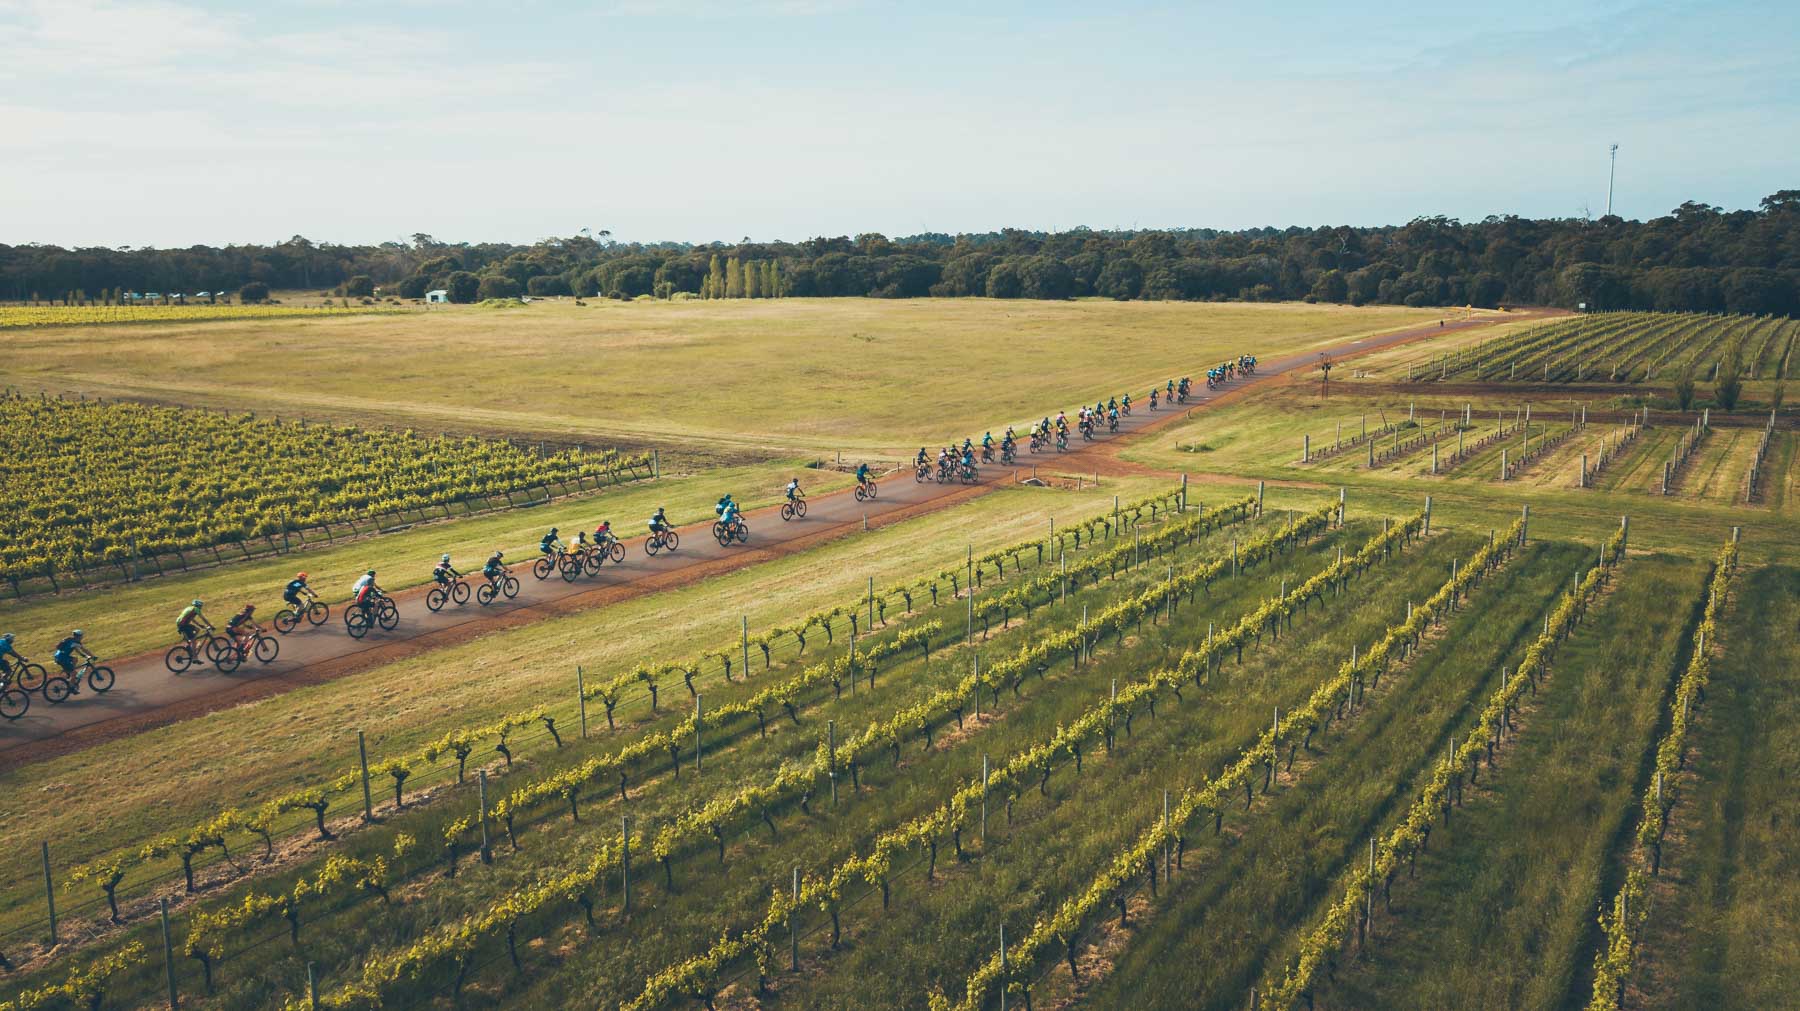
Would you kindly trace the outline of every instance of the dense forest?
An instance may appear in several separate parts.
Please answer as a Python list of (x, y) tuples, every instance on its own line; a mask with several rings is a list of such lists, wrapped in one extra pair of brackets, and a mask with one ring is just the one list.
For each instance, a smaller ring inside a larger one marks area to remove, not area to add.
[(298, 289), (420, 298), (427, 290), (445, 288), (455, 302), (523, 294), (629, 297), (971, 296), (1047, 299), (1094, 296), (1122, 299), (1285, 300), (1422, 305), (1544, 304), (1609, 309), (1700, 310), (1800, 315), (1800, 190), (1785, 190), (1762, 200), (1759, 209), (1730, 212), (1692, 201), (1649, 221), (1492, 217), (1473, 223), (1439, 217), (1419, 218), (1403, 226), (1168, 230), (924, 234), (892, 239), (876, 234), (788, 242), (688, 243), (615, 243), (607, 233), (548, 239), (529, 246), (495, 243), (449, 244), (425, 235), (369, 247), (317, 243), (298, 236), (271, 246), (111, 249), (0, 245), (0, 301), (117, 299), (119, 291), (181, 292)]

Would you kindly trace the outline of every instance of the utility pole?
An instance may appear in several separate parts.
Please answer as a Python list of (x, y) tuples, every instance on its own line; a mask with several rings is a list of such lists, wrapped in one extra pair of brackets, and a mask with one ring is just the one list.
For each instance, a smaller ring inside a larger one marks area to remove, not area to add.
[(1606, 214), (1610, 217), (1613, 213), (1613, 198), (1614, 182), (1616, 175), (1616, 153), (1619, 147), (1618, 143), (1612, 143), (1609, 150), (1610, 161), (1609, 170), (1609, 182)]

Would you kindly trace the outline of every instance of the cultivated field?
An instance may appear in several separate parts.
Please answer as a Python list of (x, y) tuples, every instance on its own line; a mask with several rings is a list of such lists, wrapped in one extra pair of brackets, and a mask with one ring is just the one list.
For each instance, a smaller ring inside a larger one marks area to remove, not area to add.
[[(54, 705), (42, 689), (0, 735), (0, 1010), (84, 1006), (217, 1008), (403, 1007), (1181, 1007), (1784, 1007), (1796, 962), (1782, 725), (1794, 703), (1795, 450), (1785, 415), (1670, 410), (1665, 368), (1711, 360), (1728, 339), (1755, 345), (1758, 379), (1787, 322), (1613, 318), (1435, 331), (1438, 311), (1092, 302), (776, 300), (726, 303), (549, 303), (503, 312), (464, 308), (381, 317), (20, 330), (0, 378), (29, 392), (34, 432), (17, 440), (15, 470), (70, 473), (71, 412), (113, 412), (153, 433), (204, 417), (205, 449), (151, 468), (204, 474), (156, 486), (124, 476), (77, 518), (85, 531), (227, 511), (232, 525), (272, 551), (137, 579), (127, 570), (0, 599), (0, 616), (41, 663), (64, 628), (82, 624), (131, 677)], [(268, 600), (296, 566), (324, 583), (332, 621), (283, 636), (285, 667), (159, 675), (174, 609), (188, 598)], [(1137, 408), (1121, 430), (943, 485), (887, 470), (877, 501), (853, 500), (848, 466), (1129, 391)], [(1666, 363), (1608, 389), (1583, 376), (1532, 384), (1443, 363), (1506, 342), (1548, 348), (1572, 329)], [(529, 585), (515, 604), (421, 613), (431, 560), (449, 550), (467, 572), (500, 547)], [(1232, 383), (1152, 414), (1137, 392), (1236, 353), (1309, 363), (1322, 350), (1339, 362), (1328, 398), (1305, 366)], [(540, 533), (605, 517), (633, 538), (626, 563), (537, 580), (527, 574)], [(401, 502), (401, 520), (277, 550), (268, 517), (334, 495)], [(401, 629), (352, 643), (340, 621), (348, 581), (367, 565), (393, 573)], [(234, 446), (293, 457), (233, 486), (199, 463)], [(665, 472), (595, 489), (614, 446), (659, 449)], [(42, 387), (210, 406), (212, 415), (36, 399)], [(713, 501), (729, 490), (752, 510), (753, 541), (712, 543)], [(659, 504), (684, 528), (680, 555), (646, 556), (639, 524)], [(471, 457), (500, 470), (481, 509), (454, 510)], [(1425, 323), (1419, 343), (1360, 355), (1373, 335)], [(784, 481), (804, 480), (811, 514), (776, 519)], [(483, 432), (515, 443), (418, 438), (382, 428)], [(366, 424), (320, 443), (298, 415)], [(589, 484), (514, 495), (568, 470)], [(109, 469), (167, 450), (122, 443)], [(593, 451), (520, 449), (540, 438)]]
[(1302, 305), (936, 300), (783, 299), (733, 302), (544, 302), (505, 311), (460, 305), (401, 315), (132, 327), (40, 329), (8, 335), (0, 381), (32, 389), (75, 390), (420, 428), (520, 432), (599, 445), (659, 445), (697, 454), (827, 452), (899, 454), (1040, 416), (1088, 399), (1147, 389), (1243, 353), (1268, 358), (1439, 319), (1437, 310)]

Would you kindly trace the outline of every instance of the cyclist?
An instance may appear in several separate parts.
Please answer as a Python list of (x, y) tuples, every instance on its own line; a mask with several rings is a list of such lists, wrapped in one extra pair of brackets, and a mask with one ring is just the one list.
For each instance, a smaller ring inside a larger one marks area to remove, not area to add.
[(189, 606), (181, 611), (177, 620), (177, 630), (182, 636), (184, 641), (191, 644), (202, 631), (212, 635), (214, 628), (203, 613), (203, 600), (194, 598)]
[(586, 555), (590, 546), (587, 540), (585, 531), (578, 530), (576, 537), (573, 542), (566, 546), (566, 554), (581, 558)]
[(602, 549), (609, 547), (614, 537), (609, 519), (603, 519), (594, 532), (593, 543)]
[(353, 605), (359, 607), (366, 614), (372, 613), (375, 605), (385, 595), (375, 582), (376, 570), (370, 569), (353, 584)]
[(24, 663), (24, 659), (14, 648), (15, 635), (11, 631), (0, 635), (0, 673), (10, 677), (14, 672), (14, 668)]
[(715, 507), (715, 513), (723, 518), (728, 510), (736, 508), (731, 494), (727, 492), (718, 502)]
[(298, 614), (303, 613), (312, 599), (316, 596), (308, 584), (308, 573), (299, 571), (294, 578), (287, 583), (282, 592), (282, 599)]
[(738, 521), (738, 505), (727, 495), (724, 501), (720, 515), (720, 519), (726, 528), (732, 528)]
[(496, 549), (483, 565), (482, 574), (490, 584), (497, 584), (502, 577), (510, 572), (503, 560), (503, 551)]
[(791, 503), (797, 500), (801, 495), (799, 482), (797, 477), (792, 477), (786, 486), (785, 491), (786, 500)]
[(659, 536), (672, 529), (667, 519), (664, 507), (659, 506), (648, 522), (648, 527), (653, 535)]
[(915, 467), (921, 467), (927, 465), (929, 461), (929, 456), (926, 448), (921, 446), (915, 460)]
[(540, 553), (557, 561), (566, 549), (560, 538), (558, 528), (552, 527), (540, 541)]
[(1116, 431), (1120, 415), (1118, 407), (1111, 407), (1108, 412), (1109, 430)]
[(1012, 450), (1016, 444), (1016, 439), (1014, 429), (1009, 425), (1002, 437), (1001, 444), (1003, 452)]
[(870, 467), (865, 461), (859, 464), (855, 473), (855, 477), (858, 485), (866, 488), (871, 485), (872, 481)]
[(962, 453), (961, 465), (965, 473), (971, 475), (975, 472), (975, 461), (972, 446), (965, 446)]
[(1149, 400), (1150, 408), (1153, 412), (1158, 409), (1158, 402), (1159, 390), (1154, 388), (1149, 392)]
[(981, 442), (983, 460), (987, 462), (991, 462), (993, 458), (993, 449), (994, 439), (990, 431), (984, 432), (984, 436)]
[(246, 645), (265, 633), (254, 619), (255, 604), (246, 603), (241, 610), (233, 615), (228, 621), (226, 630), (227, 634), (240, 651), (246, 651)]
[(75, 676), (76, 658), (90, 661), (95, 659), (94, 655), (86, 649), (82, 642), (84, 634), (82, 629), (75, 629), (55, 647), (52, 659), (69, 679), (73, 687), (78, 688), (78, 680)]
[(1172, 379), (1167, 380), (1165, 392), (1165, 399), (1174, 395), (1175, 389), (1174, 380)]
[(1131, 399), (1129, 393), (1125, 393), (1123, 397), (1121, 404), (1122, 413), (1126, 415), (1130, 415)]
[(434, 581), (447, 589), (454, 581), (462, 578), (462, 574), (451, 564), (451, 556), (447, 553), (443, 553), (432, 574)]

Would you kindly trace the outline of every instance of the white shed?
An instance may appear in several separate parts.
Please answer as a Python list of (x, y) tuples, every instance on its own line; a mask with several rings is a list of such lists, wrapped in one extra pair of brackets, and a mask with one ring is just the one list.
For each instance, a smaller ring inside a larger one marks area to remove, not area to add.
[(429, 303), (448, 303), (448, 294), (446, 289), (437, 289), (426, 292), (426, 301)]

